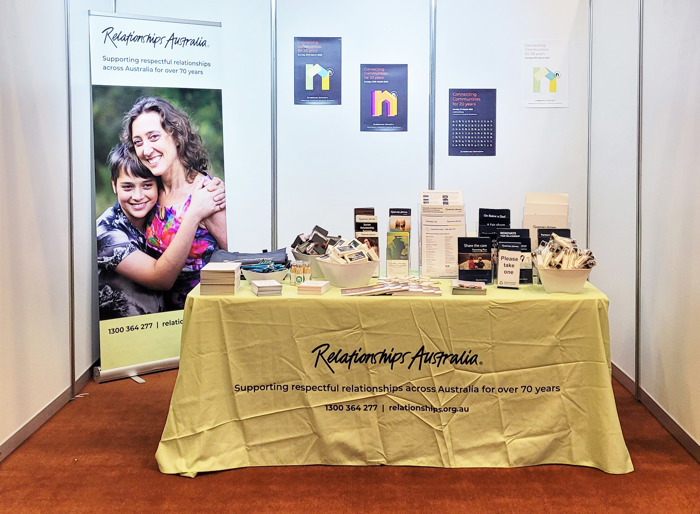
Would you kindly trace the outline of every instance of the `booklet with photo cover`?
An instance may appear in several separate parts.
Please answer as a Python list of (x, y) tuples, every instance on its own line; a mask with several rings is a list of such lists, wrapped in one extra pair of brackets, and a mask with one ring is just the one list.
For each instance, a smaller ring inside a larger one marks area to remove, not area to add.
[(410, 253), (409, 249), (410, 237), (408, 232), (391, 231), (387, 233), (386, 258), (387, 276), (404, 276), (409, 274), (410, 265), (409, 260)]
[(491, 239), (488, 237), (457, 237), (458, 255), (458, 276), (459, 280), (470, 281), (476, 281), (488, 284), (492, 283)]
[(411, 228), (411, 208), (389, 208), (389, 231), (410, 232)]

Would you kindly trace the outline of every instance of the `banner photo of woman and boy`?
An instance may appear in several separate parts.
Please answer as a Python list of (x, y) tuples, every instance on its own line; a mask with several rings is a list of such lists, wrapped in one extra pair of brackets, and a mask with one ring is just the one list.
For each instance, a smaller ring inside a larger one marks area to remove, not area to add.
[(220, 70), (220, 24), (139, 18), (112, 14), (90, 13), (91, 64), (95, 189), (96, 247), (100, 336), (100, 370), (132, 370), (142, 365), (153, 371), (162, 363), (178, 362), (183, 307), (187, 293), (199, 283), (199, 273), (216, 249), (228, 249), (224, 176), (222, 102)]

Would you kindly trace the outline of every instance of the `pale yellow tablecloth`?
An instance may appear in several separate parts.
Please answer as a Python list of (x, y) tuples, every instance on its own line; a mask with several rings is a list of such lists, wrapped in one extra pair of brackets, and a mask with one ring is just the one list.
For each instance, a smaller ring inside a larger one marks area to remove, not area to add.
[(556, 463), (590, 466), (612, 473), (626, 473), (634, 470), (622, 436), (611, 386), (607, 296), (588, 283), (581, 295), (546, 294), (541, 286), (523, 286), (519, 291), (490, 287), (486, 296), (452, 296), (445, 281), (443, 297), (342, 297), (335, 287), (323, 296), (298, 296), (294, 287), (285, 285), (283, 297), (255, 297), (245, 284), (235, 296), (200, 296), (196, 288), (187, 299), (182, 335), (181, 360), (167, 421), (156, 455), (161, 472), (186, 474), (249, 466), (309, 464), (362, 465), (403, 465), (453, 467), (504, 467)]

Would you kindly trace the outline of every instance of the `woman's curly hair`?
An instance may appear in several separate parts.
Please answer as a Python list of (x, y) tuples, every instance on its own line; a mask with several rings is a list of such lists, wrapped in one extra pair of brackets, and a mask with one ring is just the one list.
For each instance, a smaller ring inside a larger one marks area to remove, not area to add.
[(147, 112), (158, 112), (163, 129), (175, 139), (180, 160), (185, 168), (188, 182), (193, 182), (198, 173), (206, 174), (210, 167), (210, 160), (201, 137), (192, 127), (188, 115), (160, 97), (141, 97), (125, 116), (122, 125), (121, 140), (135, 156), (136, 152), (132, 138), (132, 123), (140, 115)]

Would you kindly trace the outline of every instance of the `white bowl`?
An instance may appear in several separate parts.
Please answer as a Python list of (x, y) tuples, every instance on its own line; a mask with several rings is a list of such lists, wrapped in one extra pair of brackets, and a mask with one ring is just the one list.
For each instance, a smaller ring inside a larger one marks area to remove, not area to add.
[(549, 293), (572, 293), (574, 294), (581, 293), (590, 274), (591, 269), (562, 269), (542, 268), (538, 267), (538, 274), (546, 292)]
[(316, 255), (312, 255), (304, 254), (292, 249), (292, 253), (295, 260), (298, 260), (310, 263), (311, 267), (311, 273), (312, 279), (323, 279), (324, 275), (316, 259), (320, 256)]
[(378, 261), (371, 261), (348, 264), (342, 264), (326, 261), (316, 260), (319, 266), (323, 275), (333, 286), (343, 288), (359, 287), (367, 285), (372, 277), (378, 270)]
[(275, 280), (281, 284), (288, 272), (287, 269), (279, 271), (261, 272), (254, 272), (256, 271), (242, 269), (241, 271), (247, 281), (250, 282), (254, 280)]

